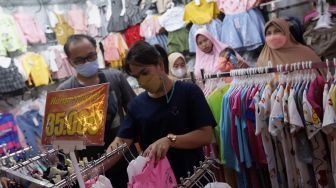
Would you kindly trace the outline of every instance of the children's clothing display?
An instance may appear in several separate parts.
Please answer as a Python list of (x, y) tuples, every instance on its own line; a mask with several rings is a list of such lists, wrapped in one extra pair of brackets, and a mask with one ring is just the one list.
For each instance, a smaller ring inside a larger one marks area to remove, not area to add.
[(18, 50), (24, 52), (26, 51), (27, 46), (21, 40), (21, 38), (18, 31), (17, 25), (13, 17), (9, 15), (2, 12), (0, 14), (0, 42), (1, 40), (0, 47), (0, 56), (6, 56), (8, 52), (14, 52)]
[(63, 14), (59, 14), (51, 11), (51, 12), (48, 13), (48, 15), (51, 26), (56, 34), (57, 41), (61, 44), (64, 45), (68, 37), (74, 34), (74, 30), (68, 23), (65, 19), (65, 18)]
[[(160, 23), (161, 27), (164, 27), (166, 31), (171, 32), (178, 30), (184, 27), (185, 27), (186, 24), (184, 20), (183, 21), (184, 7), (180, 6), (176, 7), (174, 7), (167, 10), (164, 14), (159, 17), (159, 25)], [(173, 18), (175, 19), (170, 19)]]
[(67, 19), (69, 24), (74, 30), (74, 34), (86, 34), (88, 29), (87, 24), (88, 21), (86, 16), (84, 10), (80, 9), (71, 9), (67, 14)]
[(168, 53), (179, 52), (181, 52), (188, 51), (189, 47), (188, 42), (188, 31), (186, 28), (182, 28), (182, 29), (176, 31), (170, 32), (168, 34)]
[(46, 43), (46, 37), (43, 31), (38, 24), (37, 24), (32, 15), (22, 12), (18, 12), (13, 15), (13, 16), (15, 20), (18, 25), (24, 36), (25, 42), (26, 43), (27, 41), (32, 44), (41, 43)]

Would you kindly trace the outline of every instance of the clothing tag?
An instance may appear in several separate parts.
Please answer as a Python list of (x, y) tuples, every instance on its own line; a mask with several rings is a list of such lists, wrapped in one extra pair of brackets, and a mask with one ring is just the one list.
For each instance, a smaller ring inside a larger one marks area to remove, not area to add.
[(235, 18), (234, 21), (235, 26), (237, 29), (241, 27), (240, 24), (239, 18)]
[(35, 63), (32, 61), (28, 61), (28, 64), (33, 65)]
[(31, 120), (33, 120), (35, 126), (38, 127), (39, 125), (38, 121), (36, 117), (35, 117)]
[(307, 40), (307, 45), (311, 45), (312, 43), (312, 37), (308, 37)]

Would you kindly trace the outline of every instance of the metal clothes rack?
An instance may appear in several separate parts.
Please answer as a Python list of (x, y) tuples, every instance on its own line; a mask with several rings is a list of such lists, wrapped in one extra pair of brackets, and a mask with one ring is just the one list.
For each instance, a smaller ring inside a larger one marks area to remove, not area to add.
[(290, 72), (300, 70), (306, 70), (315, 69), (328, 68), (328, 62), (314, 62), (316, 63), (310, 62), (300, 62), (302, 63), (298, 63), (290, 64), (280, 65), (276, 67), (258, 67), (254, 68), (238, 69), (232, 70), (229, 72), (222, 72), (215, 74), (205, 74), (204, 70), (202, 68), (201, 72), (203, 83), (205, 83), (205, 80), (212, 79), (228, 77), (240, 76), (244, 76), (262, 74), (274, 73), (285, 72)]
[[(84, 174), (90, 171), (94, 168), (98, 166), (104, 164), (102, 163), (108, 159), (109, 159), (117, 154), (123, 153), (122, 152), (127, 148), (129, 152), (129, 150), (127, 144), (123, 144), (114, 150), (109, 153), (105, 154), (101, 157), (98, 159), (91, 162), (81, 170), (81, 173)], [(77, 180), (76, 173), (72, 174), (65, 179), (64, 179), (56, 184), (55, 183), (55, 187), (65, 187), (71, 184)]]
[[(220, 163), (215, 159), (208, 158), (210, 159), (206, 159), (204, 162), (200, 162), (200, 167), (194, 167), (194, 174), (186, 178), (181, 178), (181, 184), (176, 187), (181, 188), (190, 188), (197, 184), (197, 182), (201, 179), (207, 174), (208, 174), (213, 178), (211, 179), (215, 181), (215, 176), (210, 169), (211, 167), (215, 167), (215, 163), (216, 164)], [(208, 183), (210, 183), (209, 181)]]
[(19, 169), (26, 166), (43, 158), (50, 155), (53, 155), (57, 150), (52, 149), (45, 153), (39, 155), (28, 160), (18, 164), (10, 168), (2, 167), (0, 167), (0, 172), (6, 177), (18, 181), (16, 182), (20, 182), (24, 187), (37, 188), (41, 187), (45, 187), (49, 188), (54, 187), (54, 185), (50, 183), (45, 181), (41, 181), (30, 176), (23, 174), (22, 174), (17, 170)]
[(0, 162), (1, 161), (5, 160), (11, 157), (13, 157), (20, 154), (30, 150), (33, 148), (30, 146), (28, 147), (27, 147), (21, 150), (19, 150), (10, 154), (4, 156), (0, 158)]
[(15, 171), (16, 170), (17, 170), (30, 164), (46, 157), (47, 156), (48, 156), (52, 155), (58, 151), (59, 150), (52, 149), (50, 150), (45, 153), (43, 153), (39, 155), (29, 159), (12, 167), (10, 169)]

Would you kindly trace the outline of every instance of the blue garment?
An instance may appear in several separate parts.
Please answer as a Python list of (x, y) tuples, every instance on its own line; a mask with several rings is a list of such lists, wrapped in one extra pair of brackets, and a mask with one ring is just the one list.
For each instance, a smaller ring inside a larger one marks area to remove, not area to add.
[(205, 27), (212, 35), (215, 39), (220, 40), (220, 36), (222, 27), (222, 21), (218, 19), (213, 19), (210, 23), (203, 25), (193, 24), (189, 32), (189, 39), (188, 37), (189, 44), (189, 51), (195, 53), (196, 51), (196, 44), (195, 35), (198, 29), (203, 28)]
[[(150, 97), (147, 92), (143, 92), (132, 100), (128, 107), (128, 113), (119, 130), (118, 137), (132, 139), (139, 142), (142, 150), (146, 150), (149, 145), (162, 138), (164, 138), (170, 133), (178, 135), (184, 134), (206, 126), (216, 126), (216, 122), (209, 107), (202, 91), (197, 85), (186, 82), (177, 81), (174, 88), (166, 94), (169, 96), (173, 96), (168, 104), (167, 101), (166, 96), (155, 98)], [(168, 152), (167, 157), (177, 179), (181, 177), (187, 177), (187, 171), (193, 172), (193, 166), (199, 166), (199, 161), (204, 161), (204, 154), (202, 148), (186, 150), (171, 148)]]
[(246, 168), (250, 168), (252, 165), (252, 160), (251, 155), (249, 149), (248, 142), (247, 127), (246, 116), (244, 112), (246, 111), (246, 105), (245, 107), (246, 101), (246, 96), (248, 89), (248, 87), (245, 87), (242, 91), (240, 96), (240, 104), (241, 117), (239, 117), (238, 121), (238, 123), (240, 118), (240, 127), (237, 127), (237, 131), (239, 135), (238, 136), (241, 140), (238, 139), (240, 154), (241, 161), (242, 163), (245, 162), (245, 166)]
[(162, 47), (167, 51), (168, 51), (168, 37), (167, 35), (163, 33), (164, 34), (159, 34), (154, 37), (151, 37), (145, 38), (145, 41), (152, 45), (158, 44)]
[(234, 86), (231, 86), (229, 90), (227, 92), (223, 97), (222, 102), (222, 109), (223, 109), (221, 113), (220, 130), (223, 142), (224, 160), (226, 161), (226, 165), (227, 167), (235, 170), (238, 172), (240, 171), (239, 164), (236, 156), (231, 143), (231, 110), (233, 105), (234, 104), (230, 105), (230, 100), (231, 94), (234, 90)]
[[(31, 110), (21, 115), (16, 118), (18, 125), (23, 133), (24, 134), (27, 145), (32, 146), (32, 150), (31, 150), (27, 152), (28, 156), (35, 156), (39, 154), (40, 150), (38, 144), (37, 139), (41, 139), (42, 133), (42, 126), (43, 128), (42, 121), (42, 117), (37, 110)], [(37, 120), (37, 124), (35, 125), (33, 118)]]
[(237, 51), (250, 51), (255, 49), (264, 44), (264, 26), (265, 22), (263, 17), (258, 9), (251, 9), (245, 12), (233, 15), (227, 15), (223, 20), (222, 28), (221, 33), (220, 40), (224, 43), (232, 47)]

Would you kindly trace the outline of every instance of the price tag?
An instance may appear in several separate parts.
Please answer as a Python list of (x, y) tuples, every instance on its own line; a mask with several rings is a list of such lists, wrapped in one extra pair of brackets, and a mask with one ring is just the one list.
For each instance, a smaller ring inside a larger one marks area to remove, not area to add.
[(45, 113), (43, 123), (42, 144), (47, 145), (52, 144), (53, 141), (63, 140), (83, 141), (85, 145), (104, 145), (104, 133), (108, 96), (109, 84), (104, 84), (61, 91), (51, 92), (47, 94)]

